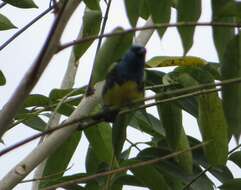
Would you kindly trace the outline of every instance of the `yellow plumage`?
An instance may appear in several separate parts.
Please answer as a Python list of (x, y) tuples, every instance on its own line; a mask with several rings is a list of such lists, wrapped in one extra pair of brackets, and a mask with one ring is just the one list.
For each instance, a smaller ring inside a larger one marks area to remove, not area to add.
[(118, 107), (125, 105), (133, 101), (134, 100), (143, 99), (144, 95), (143, 91), (141, 91), (138, 87), (136, 82), (132, 81), (126, 81), (126, 82), (120, 85), (116, 83), (115, 83), (113, 87), (108, 90), (107, 91), (104, 97), (103, 97), (105, 105), (113, 106)]

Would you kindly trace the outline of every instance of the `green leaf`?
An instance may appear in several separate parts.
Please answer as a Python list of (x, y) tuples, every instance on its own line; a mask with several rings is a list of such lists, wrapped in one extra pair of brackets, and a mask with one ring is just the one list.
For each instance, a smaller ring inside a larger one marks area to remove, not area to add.
[(2, 86), (6, 84), (6, 79), (2, 71), (0, 69), (0, 86)]
[(85, 4), (86, 4), (89, 9), (96, 10), (100, 10), (99, 1), (100, 0), (83, 0)]
[[(133, 34), (127, 34), (125, 35), (119, 35), (113, 36), (107, 39), (106, 40), (103, 44), (99, 51), (98, 51), (95, 63), (93, 70), (94, 71), (93, 76), (93, 84), (94, 84), (99, 81), (104, 80), (108, 71), (108, 68), (116, 61), (120, 60), (122, 56), (127, 50), (130, 46), (132, 44)], [(117, 28), (112, 32), (122, 32), (125, 31), (121, 28)]]
[(36, 94), (33, 94), (29, 95), (27, 99), (25, 101), (23, 106), (26, 107), (33, 107), (35, 106), (40, 107), (44, 107), (49, 105), (49, 101), (48, 97), (44, 96), (45, 95)]
[[(163, 1), (157, 0), (148, 0), (149, 8), (150, 12), (152, 16), (152, 19), (155, 24), (168, 23), (169, 23), (171, 11), (171, 4), (170, 0), (161, 0)], [(166, 27), (162, 27), (157, 30), (159, 34), (159, 35), (161, 39), (163, 35), (166, 30)]]
[[(155, 167), (150, 165), (146, 165), (146, 166), (139, 167), (134, 169), (130, 168), (131, 171), (138, 180), (145, 186), (146, 186), (152, 190), (158, 190), (163, 189), (168, 190), (170, 189), (164, 177)], [(136, 160), (129, 160), (122, 163), (125, 165), (131, 165), (137, 162)]]
[(123, 1), (125, 2), (125, 7), (129, 21), (132, 27), (135, 27), (138, 19), (141, 6), (141, 4), (140, 0), (127, 0)]
[(223, 184), (220, 186), (218, 187), (222, 190), (240, 190), (241, 188), (241, 178), (237, 178), (232, 180), (227, 181)]
[(149, 6), (148, 5), (148, 1), (150, 0), (140, 0), (140, 7), (141, 5), (140, 10), (139, 16), (146, 20), (149, 18), (150, 14)]
[[(229, 127), (229, 131), (230, 133), (235, 135), (237, 139), (239, 138), (241, 131), (241, 116), (240, 118), (241, 110), (241, 83), (236, 83), (238, 84), (233, 84), (227, 85), (222, 87), (222, 91), (223, 103), (225, 115)], [(229, 42), (226, 50), (224, 56), (223, 63), (221, 66), (222, 80), (224, 80), (232, 78), (241, 77), (241, 56), (240, 58), (241, 52), (241, 35), (237, 35)]]
[(83, 88), (75, 89), (52, 89), (49, 95), (49, 97), (51, 100), (52, 101), (60, 100), (60, 99), (71, 96), (75, 96), (80, 95), (85, 93), (85, 87), (81, 87)]
[(156, 56), (147, 61), (146, 66), (147, 67), (154, 68), (159, 67), (176, 66), (202, 66), (207, 65), (207, 62), (203, 59), (198, 57), (190, 56)]
[[(194, 173), (191, 175), (187, 175), (179, 165), (178, 166), (176, 162), (173, 162), (173, 159), (167, 159), (169, 160), (164, 160), (154, 165), (165, 178), (169, 184), (173, 187), (173, 185), (169, 183), (172, 181), (176, 181), (178, 183), (187, 184), (201, 172), (199, 167), (194, 167)], [(158, 148), (147, 148), (143, 150), (138, 154), (138, 158), (146, 160), (147, 159), (153, 159), (169, 155), (171, 152), (167, 149), (167, 145), (165, 144), (161, 145), (159, 144)], [(191, 185), (191, 189), (200, 190), (205, 189), (209, 190), (212, 189), (212, 184), (210, 180), (204, 175), (203, 175), (199, 178), (202, 180), (197, 183), (197, 181)], [(202, 185), (199, 185), (204, 182), (206, 182)], [(171, 181), (167, 180), (171, 178)]]
[[(224, 53), (228, 43), (233, 38), (234, 34), (234, 28), (230, 27), (215, 27), (214, 25), (213, 30), (213, 36), (214, 42), (218, 55), (220, 61), (222, 62), (223, 60)], [(216, 1), (218, 0), (212, 0), (212, 22), (226, 22), (224, 23), (230, 22), (234, 22), (234, 18), (230, 17), (221, 17), (219, 14), (219, 12), (223, 9), (223, 5), (227, 3), (227, 0), (222, 0)], [(228, 0), (229, 2), (233, 0)]]
[(137, 111), (134, 115), (129, 125), (152, 136), (160, 137), (164, 137), (165, 135), (165, 133), (162, 124), (159, 119), (158, 119), (152, 115), (148, 113), (147, 112), (145, 116), (142, 111)]
[(241, 151), (238, 151), (233, 153), (229, 156), (229, 160), (230, 160), (235, 163), (235, 164), (241, 168)]
[[(48, 158), (43, 172), (43, 176), (47, 176), (52, 175), (54, 174), (56, 178), (59, 177), (61, 177), (64, 173), (79, 143), (81, 136), (81, 132), (76, 132), (66, 141)], [(41, 180), (43, 181), (40, 181), (40, 186), (38, 187), (42, 188), (46, 187), (52, 183), (50, 179), (50, 181)]]
[(114, 153), (115, 157), (116, 155), (117, 160), (119, 160), (121, 154), (122, 148), (123, 150), (124, 143), (126, 139), (126, 129), (129, 122), (133, 114), (131, 112), (130, 114), (126, 114), (118, 115), (113, 124), (112, 131), (112, 142)]
[(142, 185), (144, 184), (140, 182), (136, 177), (136, 176), (124, 174), (116, 176), (115, 176), (113, 180), (113, 185), (111, 186), (117, 185), (124, 186), (122, 185), (136, 186), (141, 187), (145, 187), (145, 185)]
[(205, 142), (210, 142), (204, 148), (205, 153), (210, 164), (210, 165), (215, 166), (225, 165), (226, 161), (227, 161), (228, 147), (228, 142), (227, 129), (228, 129), (224, 115), (222, 104), (221, 100), (219, 98), (217, 93), (214, 93), (210, 94), (205, 94), (200, 96), (199, 99), (199, 125), (202, 135), (204, 143)]
[[(209, 172), (217, 178), (220, 182), (224, 182), (228, 180), (233, 179), (233, 176), (231, 172), (227, 166), (220, 166), (218, 167), (211, 167), (213, 168), (209, 169)], [(195, 149), (197, 150), (193, 150), (193, 158), (195, 165), (200, 165), (204, 168), (208, 168), (210, 166), (206, 158), (205, 157), (203, 149)], [(200, 141), (193, 138), (194, 137), (189, 137), (189, 141), (192, 146), (193, 146), (197, 145), (201, 143)]]
[[(178, 0), (177, 9), (177, 18), (178, 22), (197, 22), (201, 14), (201, 1), (199, 0)], [(184, 50), (184, 56), (192, 46), (193, 42), (194, 32), (195, 27), (178, 27), (178, 30), (181, 37)]]
[[(180, 151), (185, 150), (190, 148), (188, 140), (186, 135), (185, 134), (182, 124), (182, 110), (176, 106), (172, 103), (164, 103), (157, 106), (159, 115), (160, 117), (166, 132), (166, 138), (169, 145), (172, 149), (174, 151)], [(192, 154), (190, 151), (184, 153), (177, 156), (177, 161), (181, 168), (183, 168), (186, 173), (191, 174), (193, 165), (192, 160)]]
[(228, 1), (219, 11), (217, 14), (219, 14), (216, 16), (223, 17), (233, 17), (231, 16), (238, 17), (240, 20), (241, 16), (241, 2), (232, 1)]
[[(86, 8), (84, 12), (83, 18), (82, 21), (82, 27), (79, 35), (78, 38), (88, 38), (86, 37), (97, 35), (99, 32), (102, 19), (102, 14), (100, 10), (91, 10), (87, 8)], [(75, 60), (78, 60), (83, 55), (93, 42), (95, 40), (91, 40), (91, 41), (84, 42), (76, 45), (74, 47), (74, 52)]]
[(109, 124), (104, 122), (99, 124), (98, 123), (95, 127), (91, 127), (87, 129), (84, 131), (87, 138), (91, 146), (92, 147), (96, 157), (100, 161), (102, 161), (108, 164), (110, 164), (112, 160), (113, 153), (112, 146), (112, 133), (111, 128)]
[(1, 14), (0, 15), (0, 31), (3, 30), (7, 30), (15, 28), (18, 28), (14, 25), (13, 24), (8, 18)]
[(2, 0), (5, 2), (19, 8), (38, 8), (38, 6), (33, 2), (35, 1), (29, 0)]

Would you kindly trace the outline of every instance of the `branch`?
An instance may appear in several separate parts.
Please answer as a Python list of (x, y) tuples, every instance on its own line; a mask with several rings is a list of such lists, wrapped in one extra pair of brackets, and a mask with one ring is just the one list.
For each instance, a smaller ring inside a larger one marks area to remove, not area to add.
[(241, 23), (233, 23), (215, 22), (199, 22), (201, 23), (193, 22), (180, 22), (176, 23), (169, 23), (157, 24), (149, 26), (139, 27), (128, 29), (124, 31), (119, 32), (107, 33), (102, 35), (98, 35), (87, 37), (88, 38), (74, 40), (71, 42), (66, 43), (62, 45), (58, 48), (57, 52), (61, 51), (66, 48), (67, 48), (76, 44), (85, 42), (101, 38), (110, 37), (118, 35), (124, 35), (128, 33), (133, 32), (147, 30), (160, 28), (165, 27), (185, 27), (202, 26), (206, 26), (225, 27), (241, 27)]
[[(93, 73), (96, 71), (94, 71), (96, 60), (97, 54), (101, 46), (102, 40), (102, 38), (99, 38), (99, 39), (96, 50), (94, 61), (94, 65), (93, 65), (91, 73), (89, 82), (87, 87), (86, 94), (87, 95), (91, 95), (93, 92), (92, 87)], [(104, 17), (103, 23), (101, 29), (100, 36), (103, 35), (105, 30), (108, 18), (109, 13), (112, 0), (109, 0), (107, 4), (107, 6)]]
[[(204, 174), (212, 169), (212, 166), (208, 166), (206, 169), (201, 172), (195, 177), (187, 184), (184, 186), (182, 190), (188, 190), (189, 187), (201, 177), (204, 175), (206, 175)], [(236, 147), (229, 151), (228, 155), (229, 153), (229, 155), (235, 151), (239, 148), (241, 147), (241, 144), (237, 145)]]
[(0, 46), (0, 52), (3, 49), (9, 44), (16, 38), (25, 31), (31, 26), (45, 15), (51, 11), (54, 7), (55, 6), (51, 6), (39, 15), (36, 17), (21, 29), (17, 32), (11, 37)]
[[(192, 87), (189, 87), (161, 93), (153, 96), (148, 97), (140, 101), (142, 102), (145, 100), (150, 100), (158, 98), (160, 99), (157, 103), (144, 105), (143, 106), (149, 107), (158, 104), (166, 102), (169, 102), (177, 100), (202, 94), (207, 93), (209, 93), (221, 90), (220, 88), (218, 89), (209, 89), (205, 90), (205, 88), (209, 88), (217, 86), (222, 86), (241, 82), (241, 78), (237, 78), (233, 79), (229, 79), (215, 84), (213, 83), (209, 83), (196, 86)], [(55, 126), (43, 132), (38, 133), (21, 141), (6, 148), (1, 151), (0, 152), (0, 157), (9, 152), (15, 149), (20, 146), (25, 144), (39, 137), (44, 135), (49, 134), (55, 131), (69, 126), (77, 123), (84, 122), (91, 119), (98, 122), (103, 121), (99, 119), (106, 114), (109, 114), (105, 112), (99, 112), (99, 113), (87, 116), (75, 118), (70, 120), (70, 119), (65, 122), (64, 123), (57, 126)], [(139, 101), (136, 101), (129, 105), (118, 108), (116, 108), (110, 109), (110, 112), (114, 111), (114, 112), (121, 109), (126, 108), (139, 103)], [(80, 128), (78, 129), (83, 130), (93, 125), (92, 123), (86, 123), (88, 124), (82, 124)], [(139, 106), (138, 108), (134, 108), (130, 110), (125, 111), (121, 111), (121, 114), (132, 112), (135, 110), (139, 109)], [(166, 98), (168, 97), (166, 96), (174, 96), (175, 94), (175, 97)], [(102, 97), (98, 97), (99, 99)], [(195, 90), (200, 90), (198, 91)]]
[[(9, 190), (16, 186), (25, 176), (29, 173), (40, 163), (45, 159), (52, 153), (64, 142), (78, 129), (78, 124), (74, 124), (68, 127), (62, 128), (49, 135), (49, 137), (41, 144), (37, 147), (24, 159), (13, 168), (9, 172), (0, 182), (0, 189)], [(80, 118), (85, 116), (89, 114), (95, 107), (100, 101), (101, 91), (103, 87), (103, 83), (97, 83), (95, 94), (91, 96), (83, 98), (79, 105), (76, 109), (67, 120), (66, 122)]]
[(22, 105), (24, 101), (28, 96), (31, 91), (37, 82), (53, 56), (56, 52), (59, 42), (59, 40), (66, 25), (68, 20), (77, 6), (79, 5), (80, 1), (74, 0), (69, 1), (63, 1), (65, 2), (61, 8), (58, 15), (55, 20), (50, 31), (45, 43), (38, 57), (34, 63), (30, 68), (21, 81), (17, 88), (8, 102), (4, 106), (1, 111), (0, 116), (0, 138), (8, 128), (12, 121), (18, 110)]
[(88, 176), (84, 177), (82, 177), (79, 179), (71, 180), (67, 182), (60, 183), (43, 189), (44, 190), (50, 190), (55, 189), (59, 187), (63, 187), (79, 183), (84, 182), (102, 177), (111, 175), (119, 173), (125, 172), (128, 170), (137, 168), (148, 165), (155, 164), (161, 161), (167, 160), (168, 159), (173, 158), (177, 156), (186, 152), (194, 150), (202, 147), (207, 145), (208, 143), (209, 142), (205, 142), (197, 145), (191, 147), (191, 148), (175, 152), (162, 157), (160, 157), (153, 159), (144, 161), (124, 167), (119, 168), (112, 170), (103, 172)]

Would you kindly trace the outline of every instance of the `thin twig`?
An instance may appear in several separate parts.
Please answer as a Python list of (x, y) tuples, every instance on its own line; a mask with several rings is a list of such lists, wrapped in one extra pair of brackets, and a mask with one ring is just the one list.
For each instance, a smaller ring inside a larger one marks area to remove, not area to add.
[[(195, 182), (201, 177), (204, 175), (206, 175), (204, 174), (212, 169), (212, 166), (208, 166), (206, 169), (201, 172), (195, 177), (187, 184), (184, 186), (182, 190), (186, 190)], [(228, 152), (229, 155), (235, 151), (239, 148), (241, 147), (241, 144), (238, 145), (234, 148)]]
[(127, 138), (126, 139), (126, 140), (131, 146), (132, 147), (136, 148), (140, 153), (141, 149), (136, 145), (138, 144), (134, 143)]
[[(148, 107), (162, 103), (167, 102), (176, 101), (176, 100), (194, 96), (207, 93), (215, 92), (221, 90), (220, 88), (218, 89), (210, 89), (204, 90), (204, 88), (208, 88), (218, 86), (231, 84), (241, 82), (241, 78), (237, 78), (233, 79), (229, 79), (221, 82), (216, 83), (209, 83), (191, 87), (175, 90), (160, 94), (146, 98), (144, 99), (147, 100), (158, 98), (163, 98), (155, 103), (151, 103), (146, 105), (140, 106), (142, 109), (146, 107)], [(98, 123), (103, 120), (104, 115), (105, 116), (106, 112), (102, 112), (88, 116), (76, 119), (74, 119), (71, 121), (63, 123), (54, 127), (43, 132), (38, 133), (21, 141), (6, 148), (1, 151), (0, 152), (0, 156), (1, 156), (35, 139), (40, 137), (41, 136), (51, 133), (55, 131), (76, 123), (81, 122), (92, 119), (94, 119), (94, 124)], [(78, 129), (83, 130), (93, 125), (93, 123), (89, 122), (91, 123), (83, 124)], [(126, 111), (121, 111), (120, 114), (125, 114), (128, 112), (132, 112), (139, 109), (139, 107)], [(115, 109), (110, 109), (110, 112), (115, 111), (121, 109), (119, 108), (113, 108)], [(172, 97), (170, 98), (165, 98), (168, 96), (173, 96), (175, 95), (179, 95), (179, 96)], [(194, 92), (189, 93), (191, 90), (195, 91)], [(187, 92), (189, 94), (183, 94)], [(120, 108), (124, 108), (126, 106), (124, 106)], [(178, 94), (184, 93), (181, 95)], [(132, 104), (136, 104), (136, 101), (135, 103)], [(128, 107), (130, 106), (129, 104)]]
[(62, 174), (61, 175), (65, 172), (71, 169), (73, 165), (71, 165), (71, 166), (64, 170), (59, 171), (53, 174), (47, 175), (40, 178), (35, 178), (21, 181), (20, 183), (26, 183), (39, 181), (48, 180), (54, 180), (60, 177), (58, 175)]
[(54, 189), (60, 187), (64, 187), (68, 185), (75, 184), (82, 182), (84, 182), (95, 179), (100, 177), (107, 176), (114, 174), (121, 173), (131, 169), (135, 169), (144, 166), (158, 163), (158, 162), (172, 158), (184, 153), (190, 151), (200, 148), (207, 145), (208, 143), (209, 142), (205, 142), (194, 146), (188, 149), (183, 150), (172, 153), (165, 156), (160, 157), (153, 159), (139, 162), (135, 164), (124, 167), (119, 168), (109, 171), (107, 171), (99, 173), (89, 176), (83, 177), (79, 179), (72, 180), (67, 182), (60, 183), (52, 186), (46, 187), (48, 188), (43, 188), (43, 190), (49, 190)]
[[(109, 0), (107, 4), (107, 6), (104, 17), (103, 22), (101, 29), (100, 35), (101, 37), (104, 33), (106, 26), (108, 18), (110, 8), (112, 0)], [(92, 84), (94, 69), (92, 69), (91, 73), (90, 78), (86, 92), (86, 94), (87, 96), (92, 94), (93, 92), (92, 88)], [(100, 37), (98, 41), (98, 42), (97, 46), (94, 60), (94, 65), (96, 62), (97, 55), (102, 43), (102, 39), (104, 38)], [(92, 67), (95, 68), (95, 65)]]
[(16, 38), (25, 31), (36, 22), (48, 13), (55, 7), (53, 6), (51, 6), (39, 15), (36, 17), (21, 29), (17, 32), (11, 37), (0, 46), (0, 51), (6, 47), (8, 45)]
[(124, 35), (129, 33), (143, 30), (147, 30), (160, 28), (165, 27), (183, 27), (202, 26), (206, 26), (225, 27), (241, 27), (241, 23), (233, 23), (215, 22), (198, 22), (200, 23), (194, 22), (179, 22), (175, 23), (170, 23), (156, 24), (151, 26), (139, 27), (128, 29), (124, 31), (108, 33), (102, 35), (98, 35), (90, 36), (85, 38), (73, 40), (73, 41), (63, 44), (58, 48), (57, 52), (61, 51), (64, 49), (74, 45), (77, 44), (93, 40), (102, 38), (115, 36), (120, 35)]

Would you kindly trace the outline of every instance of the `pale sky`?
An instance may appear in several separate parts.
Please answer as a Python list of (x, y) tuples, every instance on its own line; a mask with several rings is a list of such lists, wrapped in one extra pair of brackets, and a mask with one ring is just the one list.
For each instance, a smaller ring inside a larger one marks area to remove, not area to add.
[[(52, 14), (48, 14), (20, 36), (0, 53), (0, 67), (7, 79), (7, 84), (0, 88), (0, 108), (4, 105), (11, 95), (24, 74), (36, 58), (47, 35), (50, 26), (53, 20)], [(32, 93), (36, 93), (48, 95), (52, 88), (59, 88), (63, 76), (67, 65), (70, 49), (70, 47), (54, 57), (35, 88)], [(161, 40), (156, 33), (152, 37), (147, 46), (147, 60), (154, 56), (160, 55), (171, 56), (181, 56), (183, 52), (180, 39), (175, 28), (169, 28)], [(188, 55), (198, 56), (209, 61), (218, 61), (216, 52), (213, 43), (211, 29), (210, 27), (198, 27), (195, 32), (194, 44)], [(34, 17), (47, 8), (49, 1), (34, 0), (40, 9), (24, 10), (18, 9), (11, 6), (6, 6), (0, 10), (0, 13), (11, 19), (14, 24), (20, 28), (30, 21)], [(0, 164), (1, 166), (0, 179), (17, 163), (27, 155), (37, 145), (37, 140), (13, 151), (0, 158)], [(122, 26), (128, 29), (130, 26), (125, 15), (125, 10), (123, 5), (123, 1), (117, 0), (113, 0), (110, 15), (107, 24), (106, 32), (110, 31), (116, 26)], [(87, 84), (92, 66), (96, 44), (95, 42), (81, 59), (75, 85), (77, 87)], [(64, 34), (62, 41), (67, 42), (76, 38), (82, 19), (83, 9), (83, 3), (73, 16)], [(4, 137), (5, 144), (8, 146), (35, 133), (35, 131), (21, 125), (6, 133)], [(81, 151), (81, 154), (75, 154), (69, 165), (74, 165), (66, 174), (71, 174), (84, 171), (84, 158), (80, 156), (87, 151), (87, 142), (86, 137), (82, 137), (78, 151)], [(187, 134), (191, 134), (200, 140), (200, 134), (195, 119), (188, 114), (184, 114), (184, 126)], [(211, 17), (210, 0), (202, 0), (203, 11), (199, 21), (210, 21)], [(150, 138), (140, 132), (132, 129), (128, 131), (129, 139), (133, 141), (146, 141)], [(18, 30), (2, 31), (1, 33), (0, 43), (2, 43)], [(19, 190), (30, 189), (31, 185), (29, 183), (19, 185), (14, 189)], [(238, 176), (238, 168), (230, 162), (229, 166), (234, 171), (234, 175)], [(124, 189), (142, 190), (146, 188), (125, 187)], [(175, 22), (175, 11), (172, 9), (172, 22)], [(144, 22), (142, 19), (138, 24), (141, 26)], [(166, 72), (172, 68), (161, 69)], [(0, 145), (0, 148), (4, 148), (6, 145)], [(132, 155), (137, 154), (133, 150)], [(139, 138), (136, 140), (137, 132)], [(102, 8), (106, 7), (103, 3)], [(235, 146), (232, 142), (231, 147)], [(33, 177), (30, 174), (28, 178)], [(153, 108), (149, 110), (155, 111)]]

